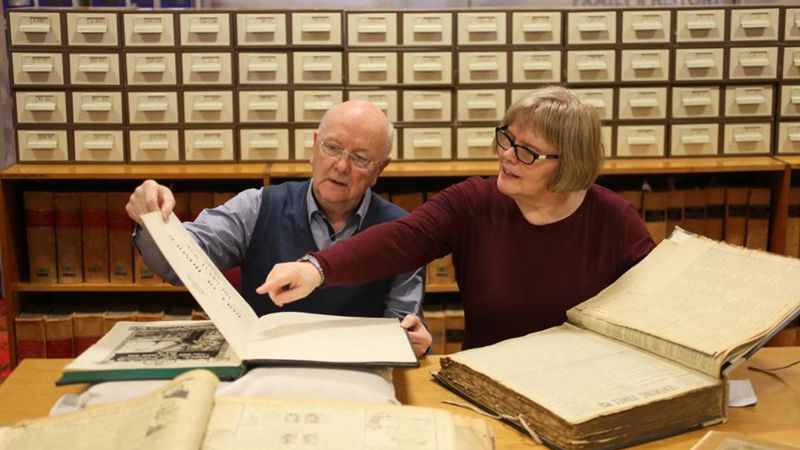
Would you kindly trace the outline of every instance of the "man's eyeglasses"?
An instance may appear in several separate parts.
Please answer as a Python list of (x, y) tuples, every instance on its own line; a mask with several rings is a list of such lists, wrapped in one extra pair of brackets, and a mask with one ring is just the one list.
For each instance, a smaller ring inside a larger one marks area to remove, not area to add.
[(508, 126), (502, 126), (500, 127), (496, 127), (496, 141), (498, 146), (503, 149), (506, 150), (513, 147), (517, 159), (522, 163), (526, 165), (531, 165), (538, 159), (559, 159), (559, 154), (543, 154), (536, 151), (525, 145), (516, 143), (508, 131)]
[(326, 155), (333, 158), (339, 158), (342, 154), (346, 155), (350, 162), (352, 164), (356, 167), (362, 169), (366, 169), (373, 165), (378, 165), (383, 161), (375, 161), (365, 156), (345, 150), (344, 148), (338, 145), (326, 142), (318, 136), (317, 141), (322, 152)]

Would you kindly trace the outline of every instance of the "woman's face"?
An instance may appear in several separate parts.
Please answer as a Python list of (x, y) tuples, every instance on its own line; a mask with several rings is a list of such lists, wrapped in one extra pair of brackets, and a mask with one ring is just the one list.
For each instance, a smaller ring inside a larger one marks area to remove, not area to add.
[[(516, 158), (514, 146), (508, 149), (498, 148), (499, 163), (499, 173), (497, 183), (498, 189), (503, 193), (516, 200), (535, 200), (540, 198), (549, 191), (548, 186), (559, 164), (559, 159), (537, 159), (530, 165), (523, 164)], [(511, 124), (508, 128), (508, 133), (513, 139), (515, 144), (523, 145), (540, 154), (556, 154), (560, 152), (536, 134), (534, 127)]]

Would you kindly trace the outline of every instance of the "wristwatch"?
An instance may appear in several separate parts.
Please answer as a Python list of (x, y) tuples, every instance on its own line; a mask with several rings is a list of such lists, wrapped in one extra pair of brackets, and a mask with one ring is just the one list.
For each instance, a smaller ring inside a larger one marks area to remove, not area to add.
[(310, 254), (306, 254), (297, 260), (297, 262), (306, 262), (311, 264), (318, 272), (320, 276), (320, 284), (316, 287), (321, 287), (325, 281), (325, 275), (322, 267), (318, 259), (314, 257), (314, 256)]

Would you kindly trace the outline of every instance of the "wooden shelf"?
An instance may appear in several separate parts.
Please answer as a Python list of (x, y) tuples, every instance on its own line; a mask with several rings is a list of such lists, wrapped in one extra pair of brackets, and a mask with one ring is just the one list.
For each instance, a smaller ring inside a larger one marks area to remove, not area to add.
[[(101, 292), (137, 292), (141, 293), (156, 292), (189, 292), (184, 286), (174, 286), (167, 284), (156, 284), (150, 285), (142, 284), (98, 283), (56, 284), (37, 284), (25, 282), (20, 282), (15, 284), (16, 292)], [(458, 287), (455, 283), (454, 284), (442, 285), (426, 286), (426, 292), (431, 293), (458, 293)]]
[(183, 164), (175, 164), (22, 164), (15, 164), (0, 172), (0, 178), (13, 179), (106, 179), (132, 179), (155, 178), (186, 179), (260, 179), (264, 177), (265, 163)]
[[(200, 164), (175, 163), (171, 164), (15, 164), (0, 172), (0, 178), (11, 179), (131, 179), (156, 178), (181, 179), (244, 179), (303, 178), (311, 176), (311, 165), (305, 161), (293, 162)], [(756, 157), (655, 158), (651, 159), (606, 159), (602, 174), (657, 174), (680, 173), (707, 173), (761, 171), (779, 171), (784, 169), (786, 164), (800, 167), (800, 156), (777, 157), (762, 156)], [(480, 161), (394, 161), (383, 172), (382, 177), (459, 177), (496, 175), (498, 168), (497, 160)]]
[(426, 293), (455, 293), (459, 292), (458, 286), (455, 282), (451, 284), (441, 285), (426, 285)]
[(16, 284), (16, 288), (18, 292), (139, 292), (143, 293), (150, 292), (187, 292), (186, 288), (182, 286), (174, 286), (162, 283), (149, 285), (143, 284), (99, 283), (54, 284), (38, 284), (22, 282)]
[(790, 165), (792, 169), (796, 169), (800, 168), (800, 155), (797, 155), (793, 156), (777, 156), (776, 158), (781, 161), (785, 163)]

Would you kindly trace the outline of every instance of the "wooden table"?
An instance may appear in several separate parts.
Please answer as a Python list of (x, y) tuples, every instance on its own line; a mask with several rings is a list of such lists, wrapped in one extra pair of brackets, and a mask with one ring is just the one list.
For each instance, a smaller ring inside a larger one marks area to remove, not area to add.
[[(759, 400), (757, 405), (745, 408), (731, 408), (729, 422), (713, 427), (714, 430), (735, 432), (775, 442), (798, 445), (800, 441), (800, 365), (776, 372), (775, 376), (745, 369), (750, 365), (765, 368), (777, 367), (800, 360), (800, 347), (772, 347), (761, 350), (749, 361), (733, 372), (732, 379), (750, 378)], [(62, 394), (83, 392), (87, 385), (55, 386), (54, 381), (59, 377), (62, 367), (70, 361), (63, 359), (24, 360), (0, 388), (0, 425), (6, 425), (17, 421), (46, 415), (53, 404)], [(433, 356), (423, 360), (419, 368), (394, 370), (394, 382), (398, 399), (405, 404), (442, 408), (453, 412), (474, 416), (480, 416), (469, 410), (442, 403), (441, 400), (464, 401), (439, 385), (431, 378), (430, 371), (437, 368), (439, 357)], [(541, 448), (515, 429), (499, 421), (486, 418), (494, 430), (497, 449)], [(635, 447), (641, 449), (688, 449), (705, 434), (706, 430), (699, 430)]]

